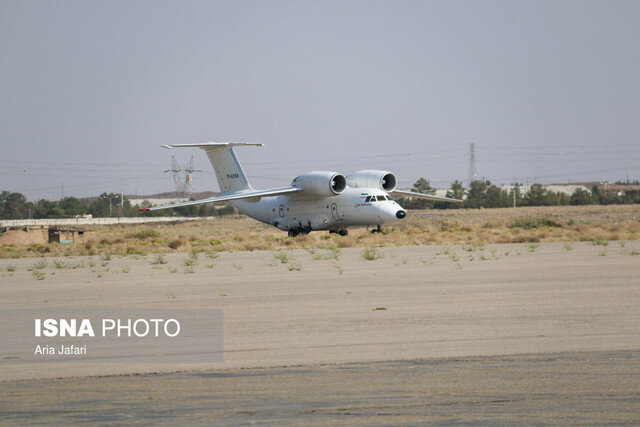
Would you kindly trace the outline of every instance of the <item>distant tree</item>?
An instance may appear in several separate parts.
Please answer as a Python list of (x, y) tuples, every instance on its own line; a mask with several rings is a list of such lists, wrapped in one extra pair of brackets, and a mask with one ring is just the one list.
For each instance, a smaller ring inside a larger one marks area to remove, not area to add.
[(88, 212), (88, 205), (84, 202), (74, 197), (67, 197), (62, 199), (59, 203), (60, 207), (64, 213), (68, 217), (73, 217), (84, 214)]
[(5, 219), (18, 219), (27, 218), (28, 214), (28, 203), (25, 196), (23, 194), (15, 192), (3, 191), (0, 195), (0, 218)]
[(509, 206), (509, 201), (508, 194), (506, 191), (495, 185), (489, 185), (486, 190), (482, 207), (488, 208), (507, 207)]
[(592, 196), (588, 191), (578, 188), (570, 197), (570, 205), (585, 205), (594, 204), (595, 202)]
[[(424, 209), (433, 207), (434, 202), (416, 198), (411, 198), (403, 197), (398, 199), (398, 203), (402, 206), (407, 209)], [(425, 194), (435, 194), (435, 189), (430, 185), (430, 181), (422, 177), (421, 177), (413, 184), (412, 191)]]
[(532, 184), (528, 192), (526, 193), (525, 198), (529, 206), (540, 206), (545, 205), (545, 195), (546, 189), (540, 184)]
[(104, 192), (95, 200), (89, 205), (89, 210), (91, 214), (95, 217), (103, 217), (116, 216), (121, 213), (119, 208), (121, 200), (121, 195), (116, 193), (108, 193)]
[(484, 206), (486, 192), (489, 186), (491, 185), (489, 181), (481, 180), (475, 180), (470, 182), (466, 200), (463, 205), (464, 207), (473, 208), (480, 208)]
[[(462, 200), (466, 193), (463, 183), (460, 181), (456, 180), (451, 184), (450, 189), (446, 192), (446, 197), (451, 198)], [(441, 209), (457, 209), (462, 207), (462, 203), (442, 202), (437, 202), (434, 204), (434, 208)]]

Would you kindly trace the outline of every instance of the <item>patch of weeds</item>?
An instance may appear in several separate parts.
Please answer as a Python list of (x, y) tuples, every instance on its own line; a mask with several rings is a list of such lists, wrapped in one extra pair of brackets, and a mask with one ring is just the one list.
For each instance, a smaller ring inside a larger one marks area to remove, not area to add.
[(48, 266), (48, 262), (45, 258), (41, 258), (34, 263), (33, 268), (33, 269), (40, 270), (45, 268)]
[(606, 256), (607, 254), (607, 250), (605, 249), (601, 250), (600, 250), (598, 254), (600, 256)]
[(174, 267), (170, 267), (169, 270), (170, 273), (177, 273), (178, 269)]
[(109, 254), (105, 255), (102, 255), (101, 258), (101, 265), (104, 267), (106, 267), (112, 259), (112, 256)]
[(364, 247), (362, 254), (362, 258), (369, 261), (376, 260), (381, 258), (384, 256), (382, 252), (378, 249), (374, 247), (366, 247), (365, 249)]
[(288, 270), (291, 271), (301, 271), (302, 269), (301, 263), (293, 262), (289, 264)]
[(129, 266), (122, 266), (122, 270), (121, 268), (122, 273), (126, 274), (130, 272), (131, 271), (131, 267)]
[(152, 265), (157, 265), (166, 264), (167, 262), (165, 259), (165, 254), (163, 253), (159, 253), (155, 255), (153, 260), (151, 262)]
[(90, 268), (94, 268), (96, 264), (95, 260), (93, 258), (89, 258), (87, 262), (88, 267)]
[(469, 252), (474, 252), (480, 250), (480, 251), (484, 250), (484, 243), (482, 242), (475, 242), (468, 245), (464, 245), (463, 244), (462, 249)]
[(508, 226), (510, 228), (515, 228), (532, 229), (544, 227), (562, 227), (562, 224), (554, 220), (547, 218), (519, 218), (510, 222)]
[(337, 261), (340, 257), (341, 251), (339, 247), (331, 247), (322, 252), (318, 252), (313, 249), (313, 252), (309, 251), (312, 255), (312, 260), (332, 260)]
[(534, 243), (532, 242), (527, 244), (527, 250), (530, 252), (536, 252), (540, 245), (538, 243)]
[(596, 238), (591, 240), (591, 244), (595, 246), (608, 246), (609, 243), (608, 240), (606, 240), (602, 238)]
[(32, 272), (33, 277), (37, 279), (38, 280), (44, 280), (46, 277), (46, 273), (38, 269), (33, 269)]
[(233, 263), (232, 266), (237, 269), (240, 270), (244, 269), (243, 268), (243, 266), (239, 264)]
[(564, 243), (562, 247), (566, 250), (569, 251), (573, 250), (575, 246), (574, 244), (567, 242), (568, 243)]
[(211, 269), (215, 267), (215, 264), (211, 263), (212, 264), (206, 264), (205, 267)]
[(189, 258), (184, 258), (183, 261), (184, 266), (191, 267), (197, 264), (195, 259), (188, 257)]
[(134, 238), (141, 240), (152, 239), (158, 238), (162, 235), (159, 232), (151, 228), (144, 228), (128, 236)]
[(8, 272), (15, 272), (16, 270), (16, 266), (14, 265), (7, 265), (6, 270)]
[(636, 250), (630, 250), (625, 253), (628, 255), (640, 255), (640, 251)]
[(449, 248), (446, 248), (444, 251), (445, 254), (448, 255), (448, 256), (452, 262), (458, 262), (459, 260), (459, 258), (453, 249)]
[(278, 252), (274, 252), (273, 256), (275, 260), (279, 261), (284, 264), (288, 263), (292, 258), (284, 252), (282, 251), (276, 251)]
[(458, 262), (457, 261), (454, 265), (454, 268), (461, 270), (463, 269), (462, 265)]
[(219, 256), (218, 252), (213, 250), (207, 250), (206, 252), (205, 250), (205, 255), (212, 260), (214, 260), (218, 258)]
[(338, 272), (338, 274), (343, 274), (343, 270), (342, 266), (338, 263), (334, 263), (333, 265), (334, 267)]
[(190, 274), (194, 273), (194, 268), (191, 266), (187, 266), (186, 268), (185, 266), (184, 273), (186, 274)]
[(197, 260), (200, 253), (205, 252), (201, 249), (197, 248), (192, 248), (189, 254), (189, 257), (194, 260)]
[(165, 296), (169, 299), (175, 299), (177, 298), (176, 294), (172, 293), (169, 293)]
[(505, 258), (507, 256), (509, 256), (510, 252), (508, 251), (507, 250), (504, 254)]
[(69, 267), (67, 263), (63, 261), (59, 260), (54, 260), (54, 264), (57, 269), (65, 269)]
[(219, 295), (222, 297), (228, 296), (227, 295), (222, 288), (221, 290), (220, 288)]
[(387, 308), (383, 306), (381, 307), (377, 307), (371, 310), (378, 311), (386, 311), (387, 309)]

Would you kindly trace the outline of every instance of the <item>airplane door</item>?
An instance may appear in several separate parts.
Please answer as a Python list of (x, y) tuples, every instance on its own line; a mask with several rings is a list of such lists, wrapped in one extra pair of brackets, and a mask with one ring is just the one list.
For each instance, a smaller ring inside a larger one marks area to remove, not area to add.
[(342, 220), (341, 219), (339, 215), (337, 205), (336, 203), (332, 203), (331, 206), (331, 213), (334, 220), (338, 221)]
[(282, 219), (284, 216), (284, 205), (280, 205), (279, 208), (279, 215)]

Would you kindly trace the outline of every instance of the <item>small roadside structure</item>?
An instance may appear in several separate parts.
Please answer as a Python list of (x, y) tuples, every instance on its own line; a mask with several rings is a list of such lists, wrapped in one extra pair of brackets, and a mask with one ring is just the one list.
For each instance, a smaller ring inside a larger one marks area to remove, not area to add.
[(13, 245), (35, 245), (56, 242), (62, 245), (67, 244), (82, 243), (95, 236), (95, 232), (71, 228), (64, 228), (45, 226), (26, 226), (22, 227), (0, 227), (0, 245), (6, 246)]

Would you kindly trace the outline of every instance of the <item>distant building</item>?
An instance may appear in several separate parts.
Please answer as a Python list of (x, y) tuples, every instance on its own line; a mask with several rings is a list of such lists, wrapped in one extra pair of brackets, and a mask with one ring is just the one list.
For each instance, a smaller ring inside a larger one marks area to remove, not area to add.
[(138, 205), (142, 206), (144, 202), (147, 202), (147, 206), (160, 206), (188, 201), (191, 200), (188, 198), (140, 198), (136, 199), (129, 199), (132, 206)]

